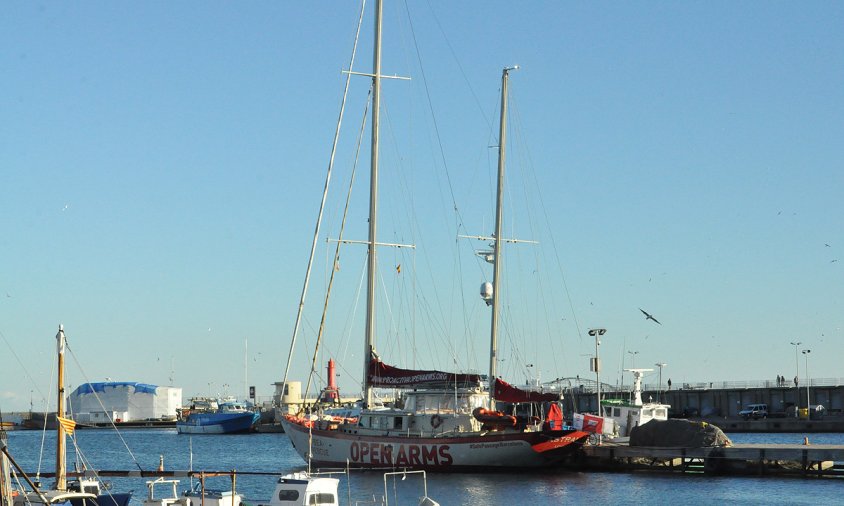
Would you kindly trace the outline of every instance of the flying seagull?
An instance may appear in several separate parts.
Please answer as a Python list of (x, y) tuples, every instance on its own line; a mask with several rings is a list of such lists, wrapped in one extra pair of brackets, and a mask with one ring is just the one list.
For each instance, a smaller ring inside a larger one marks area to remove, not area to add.
[(652, 320), (656, 323), (661, 325), (661, 323), (655, 318), (652, 315), (640, 308), (639, 308), (641, 312), (645, 315), (647, 321), (648, 320)]

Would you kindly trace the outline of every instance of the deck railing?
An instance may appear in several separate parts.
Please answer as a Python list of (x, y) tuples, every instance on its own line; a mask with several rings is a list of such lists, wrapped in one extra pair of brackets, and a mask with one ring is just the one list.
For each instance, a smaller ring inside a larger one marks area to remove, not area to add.
[[(725, 381), (707, 382), (687, 382), (672, 381), (670, 389), (665, 379), (661, 386), (656, 382), (642, 383), (642, 391), (692, 390), (774, 388), (796, 388), (793, 379), (787, 379), (781, 386), (776, 379), (770, 380)], [(596, 391), (594, 379), (578, 378), (563, 378), (557, 381), (564, 389), (570, 389), (576, 392), (586, 393)], [(809, 387), (835, 387), (844, 385), (844, 378), (811, 378)], [(632, 390), (632, 384), (610, 384), (602, 381), (601, 390), (607, 392), (628, 392)], [(805, 378), (798, 378), (797, 388), (806, 388)]]

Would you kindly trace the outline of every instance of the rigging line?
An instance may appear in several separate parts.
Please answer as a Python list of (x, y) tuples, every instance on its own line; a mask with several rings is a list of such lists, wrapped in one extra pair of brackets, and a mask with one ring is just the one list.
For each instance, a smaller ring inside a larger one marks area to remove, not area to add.
[[(44, 400), (44, 422), (42, 427), (41, 448), (40, 447), (39, 461), (36, 474), (36, 479), (40, 479), (40, 473), (43, 459), (48, 417), (49, 404), (46, 398)], [(57, 374), (56, 369), (56, 361), (53, 359), (49, 378), (53, 378)], [(51, 380), (48, 394), (51, 398), (53, 393), (52, 388), (54, 384)]]
[(444, 149), (433, 107), (430, 91), (422, 62), (421, 55), (412, 20), (407, 2), (404, 3), (408, 18), (408, 21), (415, 50), (421, 73), (423, 85), (427, 99), (427, 103), (433, 124), (438, 146), (444, 169), (454, 211), (458, 215), (460, 223), (464, 223), (456, 202), (453, 186), (444, 151)]
[(354, 303), (352, 307), (352, 313), (347, 318), (345, 326), (345, 333), (344, 340), (346, 344), (343, 353), (343, 365), (347, 361), (345, 360), (348, 356), (348, 348), (352, 340), (351, 335), (354, 328), (354, 323), (359, 306), (361, 295), (363, 291), (363, 286), (366, 276), (367, 268), (365, 263), (362, 263), (361, 268), (358, 287), (355, 296)]
[[(103, 483), (97, 470), (91, 463), (79, 447), (75, 436), (70, 434), (70, 437), (76, 457), (81, 462), (83, 470), (88, 470), (92, 472), (97, 481), (101, 484)], [(110, 487), (104, 486), (100, 489), (104, 490), (109, 497), (113, 497), (110, 491)]]
[[(417, 328), (416, 322), (417, 310), (417, 300), (414, 296), (411, 301), (411, 327), (412, 331), (411, 338), (412, 343), (411, 344), (413, 352), (413, 359), (411, 363), (412, 367), (416, 368), (418, 354), (417, 343), (417, 336), (416, 332)], [(411, 293), (415, 294), (418, 290), (417, 281), (418, 281), (417, 272), (417, 254), (414, 252), (412, 259), (413, 276), (412, 277), (412, 286)]]
[(350, 84), (357, 48), (365, 10), (365, 0), (362, 0), (358, 23), (356, 30), (352, 52), (349, 64), (349, 71), (347, 75), (338, 119), (336, 127), (326, 176), (324, 188), (313, 239), (295, 323), (283, 381), (282, 388), (286, 386), (293, 355), (296, 339), (302, 315), (314, 257), (317, 245), (321, 223), (324, 211), (339, 138), (340, 131)]
[[(387, 293), (386, 288), (386, 284), (383, 277), (383, 272), (379, 269), (378, 274), (384, 297), (384, 302), (386, 306), (386, 310), (389, 317), (388, 329), (394, 332), (395, 336), (395, 320), (393, 311), (392, 306), (390, 302), (390, 298)], [(389, 348), (390, 352), (391, 351), (395, 350), (395, 347)]]
[(111, 425), (117, 434), (133, 461), (140, 471), (143, 471), (143, 469), (129, 447), (122, 434), (118, 429), (114, 422), (111, 415), (104, 405), (101, 399), (93, 387), (89, 379), (82, 368), (75, 354), (71, 348), (69, 343), (66, 339), (65, 344), (66, 348), (80, 372), (85, 380), (86, 384), (90, 386), (94, 394), (95, 398), (105, 414)]
[[(514, 96), (510, 101), (511, 106), (512, 129), (514, 134), (511, 138), (519, 143), (521, 149), (515, 151), (520, 161), (514, 167), (522, 176), (521, 181), (529, 182), (528, 175), (532, 175), (534, 181), (536, 180), (534, 167), (530, 157), (530, 150), (523, 133), (521, 112), (518, 101)], [(534, 201), (528, 193), (528, 184), (521, 184), (525, 202), (528, 204), (526, 216), (532, 236), (537, 237), (542, 235), (534, 217)], [(545, 331), (552, 350), (552, 357), (558, 357), (556, 340), (551, 338), (552, 332), (550, 322), (558, 320), (551, 317), (547, 297), (542, 297), (539, 302), (545, 315)], [(534, 272), (540, 272), (540, 257), (545, 257), (541, 249), (536, 249), (534, 268)], [(544, 286), (545, 276), (537, 275), (538, 293), (546, 293)], [(548, 236), (552, 235), (548, 226)], [(538, 194), (538, 185), (534, 185)]]
[(436, 24), (447, 46), (453, 57), (456, 64), (474, 99), (476, 105), (481, 112), (481, 114), (491, 131), (493, 129), (492, 123), (483, 110), (482, 104), (470, 82), (464, 69), (459, 60), (455, 51), (431, 5), (429, 0), (428, 4), (429, 9)]
[(23, 371), (25, 375), (29, 380), (35, 391), (38, 392), (42, 402), (46, 402), (47, 397), (45, 397), (38, 387), (37, 384), (18, 355), (16, 354), (14, 349), (2, 331), (0, 331), (0, 337), (6, 345), (12, 355), (20, 366)]
[[(557, 246), (554, 234), (549, 234), (550, 240), (556, 263), (561, 275), (563, 286), (576, 328), (579, 341), (582, 342), (582, 331), (574, 307), (570, 291), (568, 287), (566, 276), (559, 254), (559, 250)], [(531, 171), (534, 180), (534, 184), (537, 189), (537, 193), (539, 205), (550, 231), (550, 219), (539, 183), (536, 177), (535, 171)], [(526, 156), (530, 166), (534, 166), (530, 152), (526, 150)]]
[(311, 367), (311, 372), (308, 376), (305, 392), (309, 390), (312, 375), (315, 373), (319, 350), (324, 333), (327, 316), (328, 306), (340, 256), (340, 251), (352, 195), (352, 191), (359, 159), (362, 140), (365, 134), (366, 122), (372, 94), (372, 88), (370, 88), (365, 107), (357, 141), (354, 160), (350, 177), (346, 200), (341, 220), (340, 229), (335, 247), (335, 251), (325, 296), (322, 314), (317, 336)]
[(422, 304), (422, 310), (425, 310), (427, 315), (429, 316), (428, 320), (431, 325), (431, 332), (435, 331), (442, 341), (444, 347), (448, 352), (452, 359), (458, 358), (457, 350), (454, 348), (454, 344), (450, 338), (449, 340), (448, 329), (449, 328), (441, 319), (436, 318), (433, 310), (434, 306), (429, 301), (422, 293), (416, 296)]

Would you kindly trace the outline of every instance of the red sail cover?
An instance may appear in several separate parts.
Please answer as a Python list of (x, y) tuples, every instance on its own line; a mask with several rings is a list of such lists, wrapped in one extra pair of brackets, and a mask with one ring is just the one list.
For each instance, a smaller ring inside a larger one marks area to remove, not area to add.
[(433, 370), (414, 370), (402, 369), (385, 364), (375, 357), (370, 360), (368, 375), (370, 385), (374, 387), (399, 388), (413, 388), (432, 387), (440, 385), (461, 385), (474, 386), (480, 383), (480, 376), (476, 374), (470, 374), (452, 373)]
[(552, 393), (545, 393), (530, 391), (524, 391), (509, 384), (500, 379), (496, 378), (494, 390), (494, 396), (497, 401), (516, 403), (521, 402), (554, 402), (560, 400), (560, 395)]

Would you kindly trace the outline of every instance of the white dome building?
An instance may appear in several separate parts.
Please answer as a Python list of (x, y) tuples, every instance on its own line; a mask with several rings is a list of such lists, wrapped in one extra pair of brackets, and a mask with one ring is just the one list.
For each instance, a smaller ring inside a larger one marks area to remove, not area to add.
[(182, 406), (182, 389), (178, 387), (161, 387), (149, 384), (134, 382), (99, 382), (80, 385), (67, 397), (67, 412), (78, 423), (108, 423), (110, 418), (115, 422), (121, 422), (147, 420), (170, 420), (175, 419), (177, 411)]

